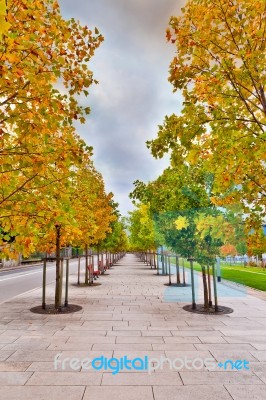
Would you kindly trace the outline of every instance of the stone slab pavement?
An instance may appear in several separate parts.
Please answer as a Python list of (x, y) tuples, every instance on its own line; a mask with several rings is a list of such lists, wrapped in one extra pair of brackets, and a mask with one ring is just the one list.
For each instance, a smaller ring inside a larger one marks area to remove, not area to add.
[[(100, 285), (92, 287), (76, 287), (76, 276), (71, 276), (69, 292), (70, 303), (82, 305), (83, 309), (77, 313), (60, 315), (41, 315), (30, 313), (30, 308), (41, 303), (41, 290), (37, 289), (14, 298), (0, 305), (0, 399), (11, 400), (60, 400), (123, 400), (194, 400), (266, 400), (266, 312), (265, 301), (249, 291), (245, 295), (233, 297), (222, 296), (220, 304), (234, 308), (233, 314), (215, 316), (199, 315), (186, 312), (182, 308), (187, 302), (173, 301), (166, 285), (167, 277), (157, 276), (155, 271), (141, 262), (133, 254), (128, 254), (103, 276), (99, 278)], [(86, 364), (81, 365), (81, 360), (103, 357), (109, 358), (148, 358), (151, 367), (150, 371), (126, 370), (114, 374), (112, 369), (101, 369), (98, 362), (99, 369), (87, 369)], [(217, 365), (227, 360), (248, 362), (248, 368), (232, 369), (229, 362), (226, 369)], [(54, 283), (47, 288), (48, 303), (53, 303)], [(202, 291), (198, 289), (198, 301), (202, 301)], [(164, 360), (160, 369), (158, 360)], [(173, 363), (172, 369), (166, 359)]]

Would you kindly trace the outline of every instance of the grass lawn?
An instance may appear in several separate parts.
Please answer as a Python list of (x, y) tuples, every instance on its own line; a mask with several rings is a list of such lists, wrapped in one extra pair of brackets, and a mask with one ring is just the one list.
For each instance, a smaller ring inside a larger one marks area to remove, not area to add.
[(221, 270), (221, 277), (235, 282), (243, 284), (259, 290), (266, 291), (266, 272), (261, 269), (257, 268), (253, 268), (253, 271), (250, 271), (250, 267), (248, 270), (244, 267), (222, 267)]
[[(221, 277), (228, 280), (248, 286), (259, 290), (266, 291), (266, 270), (262, 268), (254, 267), (235, 266), (231, 266), (227, 264), (221, 264)], [(194, 262), (194, 270), (201, 271), (200, 265)], [(189, 267), (189, 262), (185, 261), (185, 267)], [(174, 260), (171, 262), (173, 263), (176, 261)], [(182, 260), (180, 264), (182, 265)]]

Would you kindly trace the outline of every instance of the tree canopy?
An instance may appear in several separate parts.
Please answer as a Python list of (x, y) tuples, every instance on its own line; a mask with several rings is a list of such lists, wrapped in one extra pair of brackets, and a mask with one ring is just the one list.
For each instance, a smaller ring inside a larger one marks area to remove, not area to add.
[(167, 31), (167, 38), (175, 47), (176, 53), (170, 65), (169, 78), (174, 90), (182, 93), (184, 100), (181, 114), (168, 116), (159, 128), (158, 137), (147, 144), (156, 158), (170, 151), (172, 164), (177, 166), (185, 160), (191, 165), (202, 164), (205, 170), (213, 174), (213, 191), (212, 200), (216, 205), (242, 204), (246, 214), (250, 215), (250, 226), (258, 228), (265, 217), (265, 195), (266, 191), (265, 154), (266, 99), (265, 94), (266, 75), (265, 71), (266, 17), (266, 4), (264, 0), (190, 0), (182, 10), (182, 14), (178, 17), (173, 16), (170, 20), (170, 27)]
[(104, 181), (93, 165), (91, 148), (77, 134), (73, 124), (76, 120), (84, 124), (90, 111), (89, 107), (80, 105), (78, 95), (88, 95), (88, 88), (96, 82), (88, 65), (104, 38), (97, 29), (90, 29), (74, 19), (66, 20), (61, 16), (57, 0), (41, 0), (34, 2), (27, 0), (9, 0), (0, 2), (0, 17), (6, 24), (1, 23), (0, 40), (0, 222), (1, 229), (0, 236), (1, 251), (8, 256), (14, 256), (19, 252), (26, 256), (38, 248), (48, 251), (54, 250), (56, 242), (55, 238), (59, 228), (61, 244), (81, 243), (89, 245), (105, 238), (106, 234), (111, 231), (112, 209), (109, 204), (113, 194), (105, 194)]

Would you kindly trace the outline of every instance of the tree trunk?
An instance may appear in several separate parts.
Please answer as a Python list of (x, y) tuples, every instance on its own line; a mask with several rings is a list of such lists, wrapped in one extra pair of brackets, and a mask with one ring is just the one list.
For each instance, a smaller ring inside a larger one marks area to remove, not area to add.
[(195, 291), (194, 274), (193, 262), (193, 258), (191, 257), (189, 258), (188, 259), (190, 263), (191, 280), (192, 294), (192, 309), (196, 309)]
[(99, 245), (97, 245), (97, 262), (98, 272), (100, 269), (100, 254)]
[(56, 225), (55, 227), (56, 231), (56, 278), (55, 297), (55, 309), (59, 309), (61, 307), (60, 300), (60, 289), (61, 277), (60, 258), (61, 238), (61, 227), (60, 225)]
[(77, 284), (80, 285), (80, 256), (78, 256), (78, 280)]
[(204, 308), (208, 310), (209, 308), (209, 302), (208, 289), (206, 275), (206, 270), (204, 266), (202, 266), (202, 276), (203, 282), (204, 298)]
[(86, 243), (85, 250), (85, 284), (88, 284), (88, 246)]
[(211, 283), (210, 272), (210, 268), (208, 264), (207, 268), (208, 280), (208, 303), (211, 308), (212, 306), (212, 296)]

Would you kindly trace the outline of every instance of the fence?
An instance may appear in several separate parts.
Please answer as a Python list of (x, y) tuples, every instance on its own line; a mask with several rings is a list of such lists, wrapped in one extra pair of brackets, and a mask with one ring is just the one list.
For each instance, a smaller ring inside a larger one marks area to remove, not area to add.
[(229, 256), (221, 258), (221, 262), (222, 264), (237, 265), (241, 266), (242, 265), (246, 266), (250, 264), (252, 265), (256, 265), (259, 267), (266, 267), (266, 258), (264, 254), (261, 260), (260, 260), (258, 256), (249, 256), (245, 255), (243, 256)]

